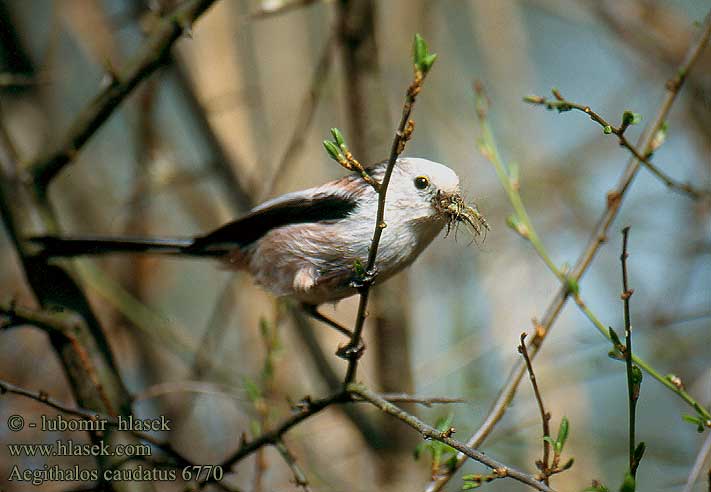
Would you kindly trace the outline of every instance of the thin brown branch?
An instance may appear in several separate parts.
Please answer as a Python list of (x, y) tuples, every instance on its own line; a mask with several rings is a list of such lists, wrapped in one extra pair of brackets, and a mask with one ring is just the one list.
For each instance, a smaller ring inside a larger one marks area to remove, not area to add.
[[(310, 362), (317, 373), (326, 385), (328, 392), (338, 392), (342, 384), (341, 378), (335, 370), (319, 342), (314, 327), (304, 315), (302, 310), (290, 303), (286, 303), (295, 328), (304, 346)], [(371, 449), (375, 450), (383, 448), (385, 437), (380, 429), (367, 414), (349, 405), (338, 407), (351, 422)]]
[[(532, 364), (525, 342), (527, 334), (523, 332), (520, 337), (521, 342), (517, 349), (521, 353), (525, 361), (529, 376), (534, 392), (541, 417), (543, 436), (550, 436), (550, 421), (551, 415), (546, 411), (533, 368)], [(543, 439), (543, 454), (540, 469), (543, 475), (542, 479), (544, 483), (549, 484), (549, 469), (550, 444), (547, 439)]]
[(108, 74), (108, 82), (105, 86), (86, 108), (78, 115), (66, 134), (55, 148), (31, 162), (27, 169), (30, 178), (42, 194), (56, 175), (68, 164), (72, 161), (85, 144), (96, 132), (136, 86), (164, 63), (172, 46), (216, 0), (188, 0), (180, 5), (174, 12), (160, 21), (134, 60), (121, 72)]
[[(699, 35), (689, 48), (684, 59), (671, 79), (667, 82), (665, 94), (656, 115), (640, 139), (638, 148), (644, 149), (643, 154), (648, 152), (651, 147), (653, 138), (663, 125), (688, 75), (696, 63), (701, 53), (708, 43), (711, 32), (711, 10), (705, 19)], [(585, 249), (580, 256), (570, 275), (577, 282), (586, 272), (600, 248), (606, 239), (609, 228), (619, 212), (623, 200), (641, 165), (637, 158), (633, 157), (628, 163), (618, 184), (607, 196), (607, 205), (599, 220)], [(514, 397), (516, 390), (526, 371), (525, 364), (518, 359), (514, 365), (505, 383), (482, 424), (467, 442), (468, 446), (476, 448), (482, 444), (503, 416)], [(537, 335), (528, 346), (530, 357), (534, 358), (563, 308), (570, 294), (568, 285), (562, 285), (548, 307), (542, 320), (537, 325)], [(466, 460), (466, 456), (459, 454), (454, 468), (443, 473), (426, 487), (426, 492), (433, 492), (441, 490)]]
[(468, 403), (467, 399), (455, 397), (442, 397), (438, 396), (428, 397), (421, 396), (404, 393), (380, 393), (379, 396), (385, 400), (392, 403), (413, 403), (422, 405), (428, 407), (430, 407), (435, 404)]
[(441, 431), (429, 425), (384, 399), (361, 384), (348, 384), (347, 391), (352, 394), (357, 395), (366, 400), (382, 411), (402, 421), (417, 431), (426, 439), (433, 439), (448, 445), (469, 457), (493, 470), (501, 478), (508, 477), (528, 485), (536, 490), (545, 491), (553, 491), (550, 487), (531, 476), (501, 463), (485, 454), (451, 437), (454, 432), (453, 428)]
[(689, 183), (682, 183), (671, 177), (650, 161), (653, 152), (660, 143), (655, 145), (647, 152), (643, 154), (626, 138), (625, 133), (630, 124), (623, 121), (618, 127), (612, 124), (588, 106), (573, 102), (564, 98), (558, 90), (554, 89), (555, 100), (537, 96), (529, 96), (523, 99), (530, 104), (541, 105), (551, 110), (555, 109), (561, 112), (576, 110), (587, 114), (593, 121), (597, 123), (608, 133), (616, 135), (621, 146), (625, 147), (630, 153), (669, 188), (688, 195), (694, 199), (698, 199), (711, 195), (711, 190), (701, 190), (694, 187)]
[(329, 75), (334, 57), (336, 35), (332, 32), (329, 36), (314, 69), (309, 88), (301, 103), (296, 119), (292, 133), (281, 159), (272, 173), (271, 178), (261, 190), (262, 198), (267, 198), (275, 189), (279, 179), (283, 177), (287, 168), (295, 162), (302, 150), (307, 133), (311, 126), (324, 87)]
[(416, 68), (413, 81), (407, 89), (400, 122), (395, 133), (385, 173), (379, 187), (378, 196), (378, 206), (374, 231), (365, 272), (366, 274), (359, 289), (360, 296), (353, 336), (348, 345), (339, 350), (349, 361), (344, 382), (346, 385), (354, 380), (357, 369), (359, 359), (362, 354), (361, 336), (367, 314), (367, 308), (370, 289), (377, 273), (375, 266), (380, 240), (386, 225), (384, 217), (387, 190), (397, 158), (404, 150), (406, 142), (411, 138), (414, 127), (414, 123), (410, 117), (417, 96), (421, 90), (426, 74)]
[[(507, 466), (451, 437), (453, 430), (442, 432), (428, 425), (397, 407), (378, 394), (361, 385), (352, 383), (347, 385), (345, 389), (318, 400), (311, 400), (308, 396), (295, 406), (297, 412), (288, 417), (271, 430), (265, 432), (249, 441), (244, 438), (238, 450), (221, 464), (223, 468), (228, 469), (251, 454), (256, 452), (265, 446), (277, 446), (283, 442), (283, 437), (290, 429), (323, 410), (331, 405), (349, 403), (360, 401), (367, 401), (386, 413), (395, 416), (420, 432), (424, 437), (438, 440), (448, 445), (496, 471), (500, 478), (509, 477), (527, 484), (539, 490), (548, 492), (553, 490), (531, 476)], [(204, 481), (200, 483), (201, 489), (211, 481)]]
[[(295, 413), (281, 422), (281, 423), (271, 430), (266, 432), (251, 440), (243, 440), (239, 448), (220, 465), (227, 470), (233, 465), (256, 451), (266, 445), (274, 445), (282, 439), (283, 435), (293, 427), (297, 425), (335, 403), (342, 403), (350, 400), (350, 396), (343, 390), (318, 400), (311, 400), (308, 396), (297, 405)], [(204, 486), (207, 483), (203, 481), (200, 486)]]
[(279, 439), (275, 444), (277, 450), (291, 471), (293, 476), (294, 483), (305, 492), (310, 492), (311, 488), (307, 479), (303, 471), (299, 466), (293, 454), (286, 445), (283, 440)]
[(94, 367), (90, 356), (79, 340), (77, 334), (87, 331), (87, 326), (83, 318), (75, 313), (69, 312), (35, 310), (22, 307), (12, 304), (10, 305), (0, 305), (0, 315), (7, 319), (0, 321), (0, 327), (9, 327), (21, 324), (29, 324), (46, 330), (50, 336), (57, 335), (68, 341), (74, 352), (77, 360), (99, 395), (106, 409), (113, 415), (117, 413), (101, 383)]
[[(65, 414), (74, 416), (88, 421), (105, 423), (107, 427), (118, 428), (119, 424), (118, 418), (114, 416), (103, 415), (95, 411), (77, 407), (70, 406), (50, 397), (48, 393), (43, 391), (34, 391), (16, 386), (4, 380), (0, 380), (0, 395), (7, 393), (25, 397), (39, 402), (45, 405), (55, 409)], [(178, 465), (192, 465), (193, 463), (178, 452), (168, 443), (160, 441), (151, 435), (135, 430), (127, 430), (127, 432), (139, 439), (147, 442), (160, 449), (175, 460)]]

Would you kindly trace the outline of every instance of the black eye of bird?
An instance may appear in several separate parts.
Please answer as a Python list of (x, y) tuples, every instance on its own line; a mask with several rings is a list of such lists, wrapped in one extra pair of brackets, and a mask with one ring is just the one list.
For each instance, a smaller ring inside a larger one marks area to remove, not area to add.
[(414, 183), (416, 188), (422, 190), (428, 187), (430, 183), (429, 179), (427, 177), (423, 176), (419, 176), (415, 178)]

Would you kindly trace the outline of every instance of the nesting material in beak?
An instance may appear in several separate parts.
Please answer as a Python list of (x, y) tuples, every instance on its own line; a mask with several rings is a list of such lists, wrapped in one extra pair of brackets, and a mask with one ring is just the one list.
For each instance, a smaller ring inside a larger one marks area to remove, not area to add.
[(457, 193), (437, 198), (436, 203), (437, 209), (448, 217), (448, 231), (454, 225), (456, 226), (463, 223), (474, 236), (479, 236), (486, 233), (490, 228), (485, 218), (478, 210), (475, 205), (468, 205), (464, 200), (462, 196)]

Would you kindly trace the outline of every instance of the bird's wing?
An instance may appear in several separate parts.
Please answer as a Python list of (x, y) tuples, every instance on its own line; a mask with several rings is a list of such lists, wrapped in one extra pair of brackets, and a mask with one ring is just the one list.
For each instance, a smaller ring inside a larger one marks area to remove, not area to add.
[(254, 209), (246, 215), (219, 228), (203, 236), (197, 237), (190, 249), (195, 251), (220, 250), (246, 246), (256, 241), (273, 229), (292, 224), (332, 221), (346, 218), (357, 206), (356, 193), (331, 184), (317, 188), (289, 193), (264, 203)]

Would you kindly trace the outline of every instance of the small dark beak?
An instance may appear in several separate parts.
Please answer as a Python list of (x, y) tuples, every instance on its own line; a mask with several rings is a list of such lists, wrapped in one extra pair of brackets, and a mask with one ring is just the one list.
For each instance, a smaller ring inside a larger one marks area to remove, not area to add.
[(445, 194), (440, 193), (435, 199), (435, 208), (439, 211), (447, 216), (450, 224), (457, 224), (462, 223), (476, 235), (480, 235), (489, 230), (491, 230), (485, 218), (478, 210), (475, 205), (468, 205), (459, 193)]

